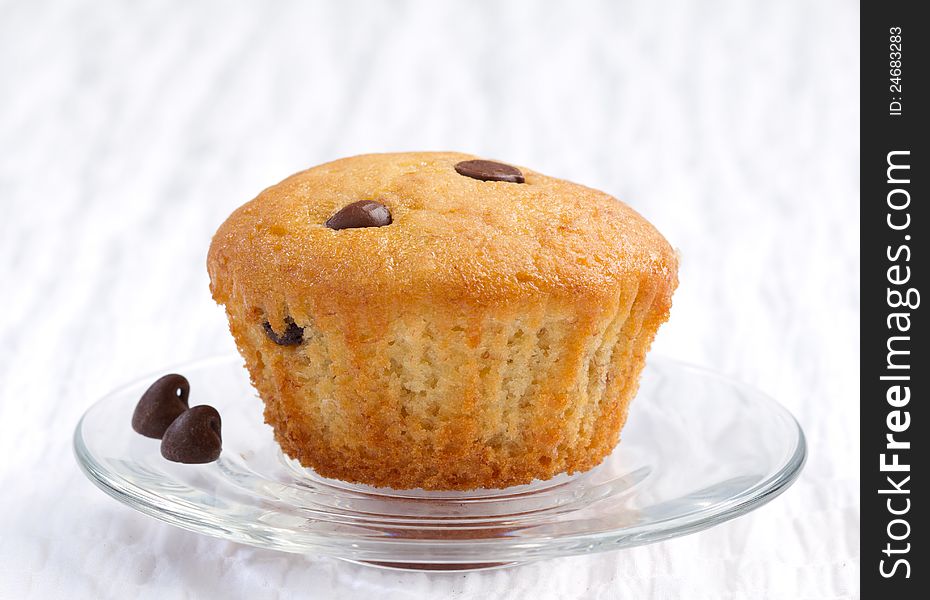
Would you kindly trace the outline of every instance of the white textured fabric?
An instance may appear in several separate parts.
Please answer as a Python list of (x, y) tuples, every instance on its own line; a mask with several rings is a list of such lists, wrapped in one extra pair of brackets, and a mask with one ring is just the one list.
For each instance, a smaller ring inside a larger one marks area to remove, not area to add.
[[(858, 4), (853, 2), (536, 2), (125, 2), (82, 1), (0, 3), (0, 530), (0, 599), (13, 598), (573, 598), (850, 598), (858, 596), (858, 288)], [(195, 535), (142, 516), (105, 496), (81, 476), (70, 453), (71, 432), (80, 415), (97, 397), (126, 380), (190, 358), (233, 351), (222, 312), (209, 297), (204, 259), (210, 236), (230, 210), (299, 168), (359, 152), (452, 148), (521, 164), (609, 191), (644, 213), (683, 252), (682, 274), (671, 321), (660, 333), (654, 351), (721, 370), (767, 391), (795, 412), (809, 436), (810, 458), (800, 481), (782, 497), (750, 515), (695, 535), (637, 549), (543, 562), (509, 570), (453, 575), (387, 572), (326, 559), (275, 553)]]

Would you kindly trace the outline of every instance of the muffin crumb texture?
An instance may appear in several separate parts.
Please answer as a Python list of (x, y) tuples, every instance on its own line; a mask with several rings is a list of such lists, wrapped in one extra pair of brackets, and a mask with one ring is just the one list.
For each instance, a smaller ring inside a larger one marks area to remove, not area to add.
[[(225, 305), (233, 335), (265, 407), (265, 417), (283, 451), (324, 476), (377, 486), (444, 490), (505, 487), (593, 468), (615, 447), (651, 341), (668, 314), (677, 278), (677, 258), (668, 243), (639, 214), (606, 194), (519, 168), (526, 182), (480, 180), (457, 173), (455, 164), (476, 158), (454, 152), (356, 156), (302, 172), (269, 189), (237, 211), (219, 228), (207, 259), (215, 300)], [(390, 225), (334, 230), (323, 224), (344, 206), (360, 200), (378, 201), (390, 210)], [(280, 344), (287, 331), (296, 344)]]

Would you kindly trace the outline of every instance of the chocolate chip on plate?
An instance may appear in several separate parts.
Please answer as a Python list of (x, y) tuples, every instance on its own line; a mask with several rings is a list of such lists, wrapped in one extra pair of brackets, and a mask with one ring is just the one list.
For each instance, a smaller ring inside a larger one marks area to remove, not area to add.
[(188, 409), (188, 401), (190, 386), (186, 378), (178, 374), (170, 374), (157, 379), (144, 393), (137, 404), (132, 417), (132, 426), (135, 431), (147, 437), (158, 439), (162, 438), (166, 430), (177, 417)]
[(276, 344), (285, 346), (290, 345), (298, 345), (302, 343), (303, 339), (303, 329), (295, 323), (289, 318), (286, 320), (287, 326), (284, 332), (280, 335), (276, 333), (268, 321), (263, 321), (263, 326), (267, 337)]
[(351, 203), (339, 210), (325, 222), (325, 226), (331, 229), (338, 230), (352, 228), (380, 227), (392, 224), (392, 218), (389, 208), (382, 203), (370, 200), (363, 200)]
[(221, 419), (217, 410), (210, 405), (200, 405), (189, 409), (174, 420), (165, 432), (161, 445), (161, 454), (165, 459), (175, 462), (190, 464), (198, 464), (211, 462), (217, 459), (220, 455), (222, 447), (221, 426)]
[(479, 160), (468, 160), (457, 163), (454, 168), (461, 175), (484, 181), (498, 181), (514, 183), (525, 183), (525, 178), (521, 171), (513, 166), (497, 162), (477, 159)]

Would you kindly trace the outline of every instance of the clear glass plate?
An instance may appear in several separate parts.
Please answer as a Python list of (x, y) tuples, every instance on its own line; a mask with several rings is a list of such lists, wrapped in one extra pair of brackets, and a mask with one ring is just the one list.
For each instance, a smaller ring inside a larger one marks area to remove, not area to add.
[(785, 409), (764, 394), (718, 374), (661, 357), (650, 357), (619, 446), (602, 464), (589, 472), (506, 489), (465, 492), (399, 491), (327, 480), (283, 456), (273, 439), (271, 429), (263, 424), (262, 407), (237, 356), (189, 363), (163, 372), (182, 372), (191, 382), (190, 405), (209, 404), (221, 411), (224, 449), (218, 461), (203, 465), (174, 464), (160, 457), (159, 442), (136, 434), (129, 425), (136, 402), (155, 377), (148, 377), (112, 392), (89, 409), (75, 429), (74, 446), (77, 461), (89, 478), (105, 492), (135, 509), (182, 528), (243, 543), (290, 552), (323, 555), (388, 567), (442, 570), (486, 568), (545, 558), (624, 548), (696, 532), (749, 512), (780, 494), (796, 479), (806, 458), (804, 435), (796, 421)]

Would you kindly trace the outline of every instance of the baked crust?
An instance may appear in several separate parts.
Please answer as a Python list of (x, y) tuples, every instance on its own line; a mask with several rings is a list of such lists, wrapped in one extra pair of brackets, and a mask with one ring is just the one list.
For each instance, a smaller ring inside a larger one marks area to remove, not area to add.
[[(411, 153), (358, 156), (329, 163), (291, 176), (235, 211), (216, 233), (207, 259), (214, 299), (226, 307), (232, 331), (283, 451), (325, 476), (393, 488), (456, 489), (508, 486), (591, 468), (608, 455), (616, 443), (649, 346), (660, 324), (666, 320), (677, 281), (677, 255), (656, 229), (628, 206), (601, 192), (524, 169), (525, 184), (476, 180), (455, 173), (454, 164), (476, 157), (455, 153)], [(394, 222), (384, 227), (331, 230), (322, 224), (344, 205), (360, 200), (375, 200), (388, 206)], [(264, 333), (265, 320), (280, 333), (291, 319), (304, 329), (303, 344), (277, 346)]]

